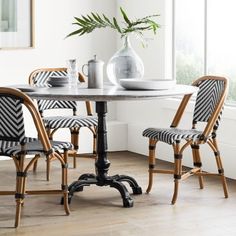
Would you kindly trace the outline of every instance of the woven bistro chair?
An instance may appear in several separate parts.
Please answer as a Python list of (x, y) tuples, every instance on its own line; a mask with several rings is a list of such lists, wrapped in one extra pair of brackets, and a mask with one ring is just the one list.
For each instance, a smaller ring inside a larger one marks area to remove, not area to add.
[[(211, 175), (220, 177), (222, 181), (225, 199), (228, 197), (228, 193), (226, 180), (220, 154), (217, 143), (217, 131), (222, 111), (228, 88), (228, 82), (226, 78), (214, 76), (204, 76), (195, 81), (192, 85), (199, 88), (196, 99), (192, 123), (192, 128), (186, 130), (177, 128), (191, 95), (185, 95), (179, 107), (170, 127), (169, 129), (159, 128), (149, 128), (143, 131), (143, 136), (149, 138), (149, 183), (146, 192), (150, 193), (153, 183), (153, 173), (168, 174), (173, 174), (174, 180), (174, 191), (172, 199), (172, 204), (175, 204), (177, 198), (180, 179), (181, 181), (193, 175), (197, 175), (199, 179), (199, 183), (201, 190), (203, 187), (203, 176)], [(158, 169), (155, 165), (155, 156), (156, 144), (160, 141), (172, 145), (174, 153), (174, 170), (168, 170)], [(218, 170), (218, 173), (209, 173), (202, 171), (202, 165), (200, 153), (200, 146), (207, 143), (214, 153)], [(183, 151), (189, 146), (191, 147), (193, 159), (193, 167), (190, 171), (184, 172), (182, 169), (182, 161)], [(197, 124), (204, 123), (205, 125), (203, 129), (197, 129)]]
[[(92, 115), (92, 109), (91, 104), (88, 100), (86, 102), (87, 116), (77, 115), (77, 103), (74, 101), (67, 101), (45, 100), (37, 100), (38, 106), (39, 111), (45, 125), (49, 137), (52, 141), (54, 133), (61, 128), (66, 128), (70, 130), (71, 136), (71, 142), (75, 148), (68, 155), (73, 157), (73, 167), (76, 168), (76, 157), (87, 157), (96, 158), (96, 147), (97, 117)], [(35, 70), (30, 74), (29, 79), (29, 84), (36, 86), (48, 86), (47, 81), (50, 76), (63, 76), (67, 75), (67, 68), (44, 68)], [(92, 132), (93, 136), (93, 154), (78, 154), (79, 144), (79, 132), (82, 127), (86, 127)], [(65, 109), (70, 110), (73, 114), (66, 116), (44, 116), (44, 111), (51, 109)], [(50, 164), (51, 159), (47, 159), (47, 168), (46, 172), (47, 176), (47, 180), (49, 180)], [(84, 78), (79, 72), (79, 82), (85, 82)], [(36, 170), (37, 163), (36, 161), (34, 168)]]
[[(10, 156), (14, 161), (16, 169), (16, 191), (4, 191), (0, 190), (0, 195), (15, 195), (16, 204), (15, 227), (18, 227), (20, 221), (21, 209), (24, 202), (25, 195), (32, 194), (62, 194), (64, 198), (64, 208), (67, 215), (69, 215), (68, 198), (67, 175), (67, 160), (68, 150), (73, 148), (72, 144), (68, 142), (50, 141), (48, 137), (41, 118), (31, 99), (26, 95), (16, 89), (0, 87), (0, 156)], [(46, 190), (26, 190), (26, 183), (27, 173), (29, 169), (37, 160), (41, 155), (46, 156), (47, 159), (52, 157), (58, 160), (61, 164), (62, 176), (60, 189), (52, 190), (44, 189)], [(38, 139), (25, 136), (25, 130), (23, 112), (23, 107), (27, 108), (31, 115), (38, 133)], [(26, 155), (35, 155), (30, 161), (25, 162)]]

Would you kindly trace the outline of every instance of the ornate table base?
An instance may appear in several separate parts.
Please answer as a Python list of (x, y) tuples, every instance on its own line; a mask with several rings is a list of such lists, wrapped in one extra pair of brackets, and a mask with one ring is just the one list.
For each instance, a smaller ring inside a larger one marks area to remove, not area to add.
[(108, 176), (108, 172), (110, 164), (109, 160), (107, 158), (107, 134), (106, 125), (107, 101), (101, 101), (96, 103), (96, 110), (98, 117), (98, 129), (97, 148), (98, 158), (95, 165), (96, 167), (96, 174), (84, 174), (80, 176), (78, 180), (73, 182), (69, 187), (69, 202), (70, 204), (74, 192), (83, 191), (83, 187), (95, 184), (98, 186), (109, 186), (117, 189), (120, 193), (123, 200), (123, 207), (133, 207), (133, 200), (124, 184), (121, 182), (128, 182), (133, 191), (133, 194), (142, 194), (142, 189), (137, 183), (134, 178), (128, 176), (122, 175)]

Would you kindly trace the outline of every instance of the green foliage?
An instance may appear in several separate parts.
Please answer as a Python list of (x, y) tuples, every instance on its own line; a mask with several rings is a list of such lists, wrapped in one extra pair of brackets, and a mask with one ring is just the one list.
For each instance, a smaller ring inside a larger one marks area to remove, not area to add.
[(179, 84), (187, 84), (189, 85), (195, 80), (199, 77), (202, 76), (203, 69), (202, 66), (202, 61), (194, 56), (193, 54), (186, 55), (179, 51), (178, 50), (176, 57), (176, 78)]
[(83, 16), (83, 14), (79, 19), (78, 17), (74, 17), (75, 21), (73, 24), (78, 26), (78, 29), (75, 31), (66, 36), (69, 37), (74, 35), (78, 35), (81, 36), (85, 34), (93, 32), (95, 29), (102, 28), (110, 28), (115, 30), (119, 33), (120, 33), (122, 38), (123, 37), (130, 33), (135, 33), (139, 35), (139, 36), (143, 36), (143, 31), (152, 31), (155, 35), (157, 30), (161, 26), (152, 19), (160, 15), (153, 15), (147, 16), (143, 18), (134, 20), (129, 19), (129, 18), (124, 10), (120, 7), (120, 11), (123, 18), (124, 22), (120, 23), (119, 24), (117, 20), (114, 16), (111, 20), (103, 14), (101, 16), (100, 14), (91, 12), (90, 15)]
[[(185, 55), (180, 52), (178, 52), (176, 56), (176, 78), (179, 84), (185, 84), (189, 85), (195, 80), (203, 75), (202, 61), (194, 56), (193, 54), (187, 55)], [(227, 102), (235, 105), (236, 99), (236, 81), (234, 78), (236, 77), (235, 74), (230, 74), (225, 77), (229, 78), (229, 89), (228, 93)]]
[(234, 102), (235, 105), (236, 99), (236, 91), (235, 93), (236, 89), (236, 81), (234, 80), (230, 80), (229, 87), (228, 97), (227, 98), (228, 102)]

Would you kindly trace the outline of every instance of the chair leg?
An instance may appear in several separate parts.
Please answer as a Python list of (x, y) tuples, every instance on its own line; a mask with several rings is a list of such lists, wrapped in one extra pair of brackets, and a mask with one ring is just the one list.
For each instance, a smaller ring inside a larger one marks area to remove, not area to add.
[(76, 159), (77, 161), (76, 157), (77, 151), (78, 153), (79, 145), (79, 134), (80, 128), (78, 128), (74, 134), (74, 144), (73, 142), (75, 152), (73, 158), (73, 168), (76, 168), (77, 166)]
[(228, 198), (228, 189), (225, 176), (224, 173), (224, 171), (221, 159), (220, 154), (217, 143), (216, 138), (213, 138), (212, 141), (213, 145), (216, 150), (215, 152), (214, 152), (217, 165), (218, 171), (219, 175), (220, 174), (222, 182), (223, 189), (225, 198)]
[(20, 223), (21, 210), (22, 206), (22, 198), (18, 197), (15, 197), (16, 201), (16, 206), (15, 221), (15, 225), (14, 225), (16, 229), (19, 225)]
[(176, 179), (174, 181), (174, 194), (173, 194), (171, 203), (173, 206), (176, 202), (178, 194), (179, 186), (179, 181), (180, 180)]
[[(25, 194), (26, 190), (26, 183), (27, 173), (28, 172), (24, 173), (24, 176), (22, 182), (22, 190), (23, 196)], [(24, 201), (22, 201), (22, 206), (24, 206)]]
[(153, 171), (155, 167), (155, 152), (157, 140), (149, 139), (149, 179), (148, 186), (146, 192), (147, 193), (149, 193), (151, 190), (153, 183)]
[[(199, 145), (192, 144), (194, 145), (191, 145), (192, 150), (193, 162), (194, 167), (196, 167), (201, 168), (202, 164), (200, 154)], [(200, 190), (201, 189), (205, 188), (204, 187), (203, 176), (199, 175), (198, 177)], [(198, 171), (201, 172), (201, 169)]]
[(173, 194), (171, 203), (174, 204), (175, 204), (178, 196), (179, 184), (180, 179), (181, 181), (182, 169), (182, 153), (179, 153), (179, 143), (175, 144), (177, 145), (173, 145), (174, 151), (174, 192)]
[(74, 148), (74, 152), (72, 158), (73, 156), (73, 168), (76, 168), (77, 166), (76, 160), (78, 148), (79, 148), (79, 129), (81, 128), (72, 128), (71, 130), (70, 128), (71, 136), (71, 143), (73, 144)]
[[(50, 164), (51, 160), (50, 156), (47, 156), (46, 159), (46, 180), (49, 181), (50, 179), (50, 166), (51, 166)], [(52, 131), (50, 128), (46, 128), (46, 131), (48, 135), (49, 139), (49, 140), (53, 140), (53, 135), (56, 129)]]
[(35, 161), (33, 167), (33, 172), (36, 172), (37, 168), (38, 161)]
[(46, 180), (49, 181), (50, 179), (50, 164), (51, 160), (49, 156), (47, 156), (46, 159)]
[(17, 168), (16, 185), (16, 191), (15, 195), (16, 205), (15, 222), (15, 226), (16, 228), (19, 226), (20, 222), (21, 215), (21, 211), (24, 201), (25, 188), (26, 178), (26, 173), (23, 171), (24, 167), (24, 157), (21, 157), (20, 160), (19, 162), (18, 160), (19, 168)]
[(62, 187), (64, 200), (63, 201), (64, 205), (64, 209), (67, 215), (71, 214), (70, 213), (69, 207), (68, 203), (69, 205), (68, 192), (68, 161), (67, 163), (68, 157), (68, 151), (64, 151), (64, 158), (63, 156), (64, 164), (62, 166)]
[[(33, 172), (36, 172), (38, 163), (38, 159), (34, 162), (33, 167)], [(35, 155), (39, 158), (41, 156), (39, 155)]]

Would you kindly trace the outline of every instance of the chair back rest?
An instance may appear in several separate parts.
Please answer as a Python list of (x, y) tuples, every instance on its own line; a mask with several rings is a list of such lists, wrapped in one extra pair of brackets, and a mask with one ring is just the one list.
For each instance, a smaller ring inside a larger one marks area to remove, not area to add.
[[(38, 69), (34, 71), (30, 74), (29, 80), (29, 84), (40, 87), (49, 87), (48, 83), (47, 82), (50, 76), (66, 76), (67, 74), (66, 68), (45, 68), (43, 69)], [(45, 100), (39, 99), (41, 100), (37, 100), (39, 112), (42, 114), (44, 110), (53, 109), (72, 109), (75, 113), (77, 110), (77, 105), (75, 101), (63, 101), (49, 100)]]
[[(202, 138), (208, 137), (209, 134), (213, 132), (218, 128), (223, 109), (225, 99), (227, 94), (228, 88), (228, 81), (226, 78), (217, 76), (203, 76), (195, 81), (192, 85), (199, 88), (197, 95), (194, 111), (192, 124), (194, 129), (198, 121), (199, 122), (205, 122), (207, 123), (203, 131)], [(178, 109), (172, 122), (171, 127), (177, 127), (181, 119), (185, 109), (191, 97), (191, 93), (187, 95), (185, 95)]]
[(195, 81), (193, 84), (194, 85), (199, 87), (199, 91), (198, 91), (194, 110), (193, 121), (193, 129), (198, 122), (207, 122), (206, 126), (203, 132), (202, 139), (208, 137), (212, 132), (215, 133), (219, 125), (222, 113), (225, 100), (227, 95), (228, 87), (228, 81), (226, 78), (217, 76), (204, 76)]
[(25, 137), (24, 120), (23, 115), (22, 104), (23, 100), (11, 94), (5, 94), (0, 93), (0, 140), (18, 142), (22, 144), (23, 145), (25, 141)]
[(45, 151), (51, 150), (51, 145), (49, 140), (43, 123), (39, 113), (35, 106), (33, 102), (28, 96), (17, 89), (12, 88), (0, 87), (0, 141), (8, 141), (19, 142), (23, 147), (26, 142), (24, 121), (23, 112), (23, 105), (28, 109), (33, 119), (35, 126), (37, 130), (39, 139), (40, 139)]
[(200, 122), (208, 122), (209, 119), (215, 111), (220, 104), (219, 103), (220, 99), (224, 93), (225, 89), (225, 81), (220, 79), (215, 79), (212, 77), (208, 77), (210, 78), (203, 77), (203, 78), (196, 83), (195, 81), (194, 85), (199, 87), (199, 89), (196, 100), (193, 118), (193, 122), (195, 123)]

